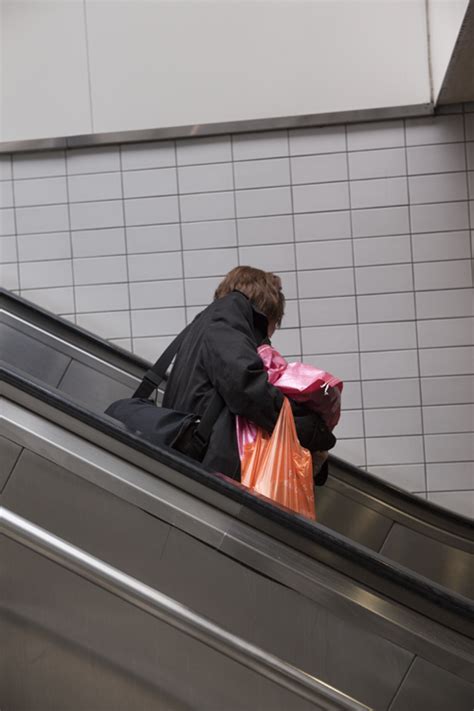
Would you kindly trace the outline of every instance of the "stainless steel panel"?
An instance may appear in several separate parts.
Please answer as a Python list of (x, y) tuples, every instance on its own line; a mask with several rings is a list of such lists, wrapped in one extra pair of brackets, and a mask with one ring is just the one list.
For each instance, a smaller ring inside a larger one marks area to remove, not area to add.
[[(37, 625), (119, 668), (125, 676), (133, 676), (155, 687), (159, 693), (175, 699), (186, 707), (211, 711), (260, 709), (264, 711), (313, 711), (318, 708), (195, 640), (176, 630), (78, 576), (3, 537), (0, 541), (0, 557), (5, 564), (0, 571), (0, 603), (3, 608), (28, 622), (34, 620)], [(52, 708), (70, 711), (68, 705), (62, 706), (60, 698)], [(120, 704), (115, 711), (132, 711)], [(24, 678), (29, 678), (27, 668)]]
[(49, 385), (56, 387), (59, 383), (70, 361), (69, 357), (29, 336), (5, 324), (0, 322), (0, 359)]
[(416, 658), (393, 703), (390, 707), (390, 711), (453, 711), (472, 711), (474, 704), (474, 685), (470, 684), (457, 676), (431, 664), (423, 659)]
[(21, 447), (10, 440), (0, 435), (0, 492), (2, 491), (21, 452)]
[(15, 512), (85, 550), (153, 586), (157, 580), (156, 572), (169, 530), (169, 526), (153, 516), (70, 473), (46, 459), (24, 450), (3, 494), (2, 504)]
[(131, 397), (135, 389), (127, 386), (113, 378), (102, 373), (73, 359), (59, 387), (60, 391), (71, 397), (76, 401), (85, 405), (90, 410), (101, 413), (115, 400)]
[(472, 553), (456, 549), (395, 523), (389, 533), (381, 550), (382, 554), (423, 575), (432, 580), (438, 582), (448, 588), (470, 598), (474, 598), (474, 578), (472, 566)]
[(364, 703), (375, 708), (386, 708), (408, 668), (413, 655), (394, 644), (336, 616), (327, 609), (298, 593), (205, 546), (183, 533), (172, 529), (163, 554), (160, 569), (162, 591), (230, 630)]
[(316, 506), (318, 522), (376, 551), (379, 550), (392, 524), (392, 520), (359, 503), (335, 490), (329, 484), (324, 487), (316, 489)]

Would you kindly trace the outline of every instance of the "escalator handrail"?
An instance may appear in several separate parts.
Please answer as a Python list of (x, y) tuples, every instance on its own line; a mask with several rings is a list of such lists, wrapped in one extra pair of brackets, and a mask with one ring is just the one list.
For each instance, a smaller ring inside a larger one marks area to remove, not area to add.
[(371, 711), (368, 707), (309, 674), (231, 633), (173, 599), (42, 528), (4, 507), (0, 507), (0, 533), (97, 585), (174, 628), (197, 640), (293, 693), (327, 711)]

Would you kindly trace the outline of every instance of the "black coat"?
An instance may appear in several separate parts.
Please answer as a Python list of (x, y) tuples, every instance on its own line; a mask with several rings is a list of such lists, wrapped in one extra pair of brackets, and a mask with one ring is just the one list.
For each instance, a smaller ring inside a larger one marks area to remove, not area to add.
[[(268, 321), (241, 292), (235, 291), (225, 297), (215, 301), (197, 316), (180, 348), (166, 387), (163, 406), (202, 415), (216, 388), (226, 404), (214, 426), (203, 463), (211, 469), (240, 481), (240, 462), (236, 434), (235, 415), (242, 415), (270, 433), (276, 423), (283, 400), (283, 394), (269, 383), (262, 361), (257, 352), (257, 347), (267, 340)], [(331, 448), (335, 443), (335, 438), (327, 429), (319, 416), (300, 405), (292, 404), (298, 436), (302, 445), (313, 451)], [(317, 484), (324, 483), (327, 476), (327, 467), (318, 474)]]

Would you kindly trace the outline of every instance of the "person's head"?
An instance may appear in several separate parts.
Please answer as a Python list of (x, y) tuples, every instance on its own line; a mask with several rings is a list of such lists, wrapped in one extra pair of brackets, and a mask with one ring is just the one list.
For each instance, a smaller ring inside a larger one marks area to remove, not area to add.
[(257, 309), (267, 317), (269, 324), (269, 337), (273, 334), (276, 327), (280, 325), (284, 314), (285, 300), (280, 277), (270, 272), (247, 266), (239, 266), (230, 271), (216, 289), (213, 299), (218, 299), (223, 297), (235, 290), (242, 292), (250, 299)]

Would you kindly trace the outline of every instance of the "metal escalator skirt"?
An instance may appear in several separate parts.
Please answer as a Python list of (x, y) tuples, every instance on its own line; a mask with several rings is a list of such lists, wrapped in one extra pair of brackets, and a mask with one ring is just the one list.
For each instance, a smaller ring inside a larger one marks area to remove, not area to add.
[(310, 675), (219, 627), (209, 620), (160, 592), (115, 568), (3, 507), (0, 507), (0, 533), (90, 581), (140, 609), (221, 653), (282, 687), (328, 711), (371, 711), (368, 707)]

